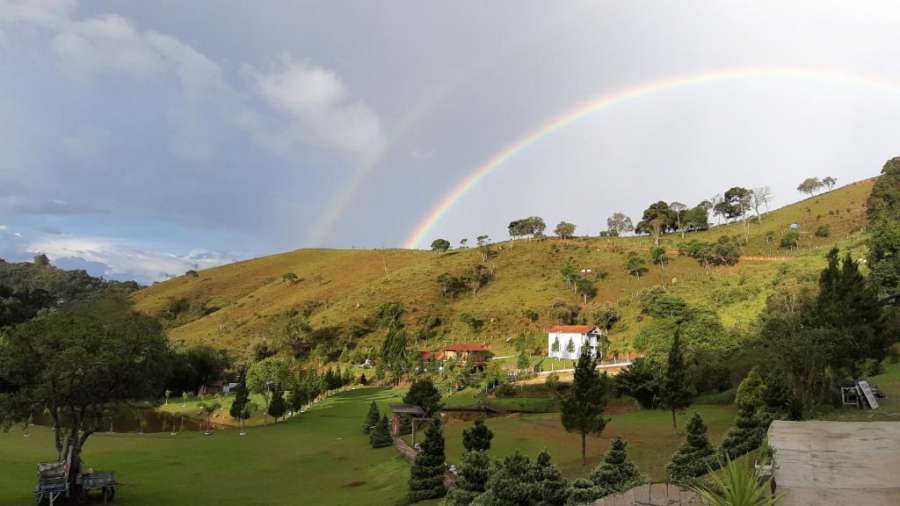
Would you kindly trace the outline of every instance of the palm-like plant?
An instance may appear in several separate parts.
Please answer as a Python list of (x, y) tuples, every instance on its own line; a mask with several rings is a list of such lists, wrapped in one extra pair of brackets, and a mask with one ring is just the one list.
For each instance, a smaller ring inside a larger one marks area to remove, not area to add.
[(208, 435), (210, 434), (210, 420), (212, 415), (221, 408), (221, 404), (215, 401), (210, 403), (201, 402), (200, 405), (201, 409), (201, 413), (205, 413), (207, 421), (205, 434)]
[(782, 494), (768, 494), (766, 483), (759, 483), (755, 471), (748, 464), (730, 460), (726, 456), (726, 461), (719, 472), (710, 474), (710, 481), (704, 482), (699, 482), (690, 488), (706, 502), (712, 506), (774, 506), (780, 502)]

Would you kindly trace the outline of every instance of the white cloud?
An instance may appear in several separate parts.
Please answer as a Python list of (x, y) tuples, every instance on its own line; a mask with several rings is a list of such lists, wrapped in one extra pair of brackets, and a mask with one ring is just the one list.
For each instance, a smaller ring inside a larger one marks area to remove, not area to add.
[(0, 22), (13, 24), (18, 23), (25, 23), (52, 28), (58, 27), (67, 23), (71, 13), (77, 5), (75, 0), (0, 0)]
[(161, 56), (148, 42), (145, 36), (139, 32), (129, 20), (117, 15), (104, 15), (70, 23), (63, 28), (53, 39), (53, 48), (65, 70), (78, 77), (88, 77), (101, 72), (121, 71), (139, 77), (144, 77), (160, 73), (167, 68)]
[(265, 141), (283, 149), (289, 149), (292, 143), (301, 142), (340, 152), (353, 161), (364, 164), (371, 163), (379, 157), (386, 144), (380, 121), (375, 112), (362, 100), (354, 96), (341, 79), (334, 71), (284, 55), (270, 72), (248, 68), (248, 73), (260, 98), (271, 108), (285, 115), (292, 121), (288, 130), (267, 134)]
[(158, 281), (175, 275), (179, 275), (191, 269), (203, 269), (236, 261), (222, 253), (205, 250), (194, 250), (185, 255), (151, 251), (126, 240), (94, 237), (57, 236), (56, 237), (42, 237), (29, 243), (25, 250), (32, 254), (45, 253), (51, 260), (64, 259), (77, 259), (96, 264), (103, 264), (106, 269), (102, 275), (118, 279), (135, 279), (142, 282)]

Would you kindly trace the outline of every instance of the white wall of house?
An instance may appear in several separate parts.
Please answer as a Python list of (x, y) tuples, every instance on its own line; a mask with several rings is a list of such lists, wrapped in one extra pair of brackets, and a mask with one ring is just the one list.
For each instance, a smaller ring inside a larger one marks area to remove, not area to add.
[[(570, 333), (560, 332), (548, 332), (548, 356), (552, 358), (567, 359), (577, 360), (580, 355), (582, 347), (587, 343), (592, 347), (592, 352), (596, 355), (597, 345), (597, 336), (593, 334)], [(553, 352), (554, 342), (558, 339), (559, 343), (559, 350)], [(573, 351), (568, 351), (571, 340)]]

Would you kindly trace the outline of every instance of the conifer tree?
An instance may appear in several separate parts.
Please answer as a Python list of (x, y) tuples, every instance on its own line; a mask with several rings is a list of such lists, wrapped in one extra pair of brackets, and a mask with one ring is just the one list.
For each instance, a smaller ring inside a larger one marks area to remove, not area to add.
[(535, 486), (533, 469), (530, 459), (517, 451), (512, 455), (505, 457), (502, 461), (498, 462), (488, 481), (485, 493), (478, 497), (476, 504), (483, 506), (527, 505), (531, 503), (535, 494)]
[(480, 418), (475, 420), (474, 425), (470, 428), (463, 430), (463, 445), (466, 451), (487, 451), (490, 447), (494, 435), (490, 429), (485, 424), (484, 419)]
[(544, 506), (560, 506), (565, 504), (569, 494), (567, 481), (563, 477), (557, 467), (552, 463), (550, 454), (544, 449), (538, 456), (535, 462), (533, 473), (535, 480), (534, 497), (536, 504)]
[(600, 489), (603, 495), (622, 492), (642, 483), (643, 479), (636, 465), (627, 459), (627, 444), (619, 437), (615, 437), (603, 461), (594, 471), (591, 475), (591, 480)]
[(764, 438), (768, 424), (761, 414), (757, 414), (755, 406), (748, 403), (738, 405), (739, 412), (734, 426), (726, 434), (721, 444), (720, 451), (730, 459), (734, 459), (755, 449), (761, 445)]
[(446, 489), (443, 481), (446, 468), (445, 462), (444, 439), (440, 421), (435, 418), (426, 432), (424, 440), (421, 445), (421, 449), (415, 458), (408, 483), (409, 489), (408, 497), (410, 502), (414, 503), (422, 500), (439, 498), (446, 496)]
[(693, 478), (706, 474), (711, 467), (715, 465), (713, 461), (714, 450), (710, 444), (707, 435), (707, 428), (698, 412), (696, 412), (688, 423), (686, 430), (687, 434), (685, 441), (674, 455), (667, 467), (667, 471), (670, 481), (678, 483), (687, 483)]
[(249, 401), (249, 392), (246, 385), (246, 379), (245, 372), (242, 371), (236, 388), (235, 389), (235, 397), (229, 410), (229, 413), (232, 418), (240, 420), (244, 411), (244, 408)]
[(573, 505), (581, 505), (590, 504), (602, 495), (602, 491), (590, 480), (583, 478), (579, 478), (574, 480), (568, 490), (568, 500), (566, 504)]
[(608, 390), (608, 379), (606, 375), (600, 375), (596, 369), (596, 359), (591, 352), (591, 346), (584, 346), (576, 366), (573, 382), (571, 387), (561, 403), (561, 423), (568, 432), (578, 432), (581, 437), (582, 464), (586, 464), (586, 435), (591, 434), (599, 434), (605, 427), (607, 420), (603, 416), (603, 411), (606, 407)]
[(368, 434), (372, 432), (379, 421), (381, 417), (380, 413), (376, 404), (373, 400), (369, 405), (369, 410), (365, 419), (363, 427), (363, 433)]
[(680, 327), (676, 329), (668, 356), (668, 364), (664, 380), (663, 393), (663, 399), (665, 406), (671, 410), (672, 416), (673, 429), (677, 432), (677, 428), (676, 411), (686, 408), (690, 405), (692, 398), (691, 392), (687, 383), (687, 373), (681, 346)]
[(736, 404), (751, 404), (756, 410), (764, 404), (766, 385), (763, 380), (756, 367), (752, 368), (741, 382), (738, 387), (735, 399)]
[(447, 504), (454, 506), (463, 506), (469, 504), (486, 490), (487, 482), (491, 475), (491, 462), (486, 452), (481, 450), (464, 451), (461, 463), (457, 471), (458, 478), (453, 489), (448, 492), (447, 499)]
[(284, 415), (286, 411), (286, 404), (283, 393), (277, 386), (273, 392), (268, 409), (268, 414), (274, 418), (277, 424), (277, 419)]
[(292, 413), (298, 413), (309, 401), (308, 394), (303, 385), (295, 385), (291, 391), (287, 401), (288, 406)]
[(370, 434), (370, 445), (374, 448), (381, 448), (391, 446), (393, 442), (390, 432), (388, 419), (386, 416), (382, 416)]

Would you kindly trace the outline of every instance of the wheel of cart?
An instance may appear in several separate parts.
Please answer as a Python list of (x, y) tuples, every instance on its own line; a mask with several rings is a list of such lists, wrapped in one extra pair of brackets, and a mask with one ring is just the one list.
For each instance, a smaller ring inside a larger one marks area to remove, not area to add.
[(115, 497), (116, 493), (116, 487), (113, 485), (109, 485), (102, 488), (102, 496), (105, 504), (108, 502), (112, 502)]

